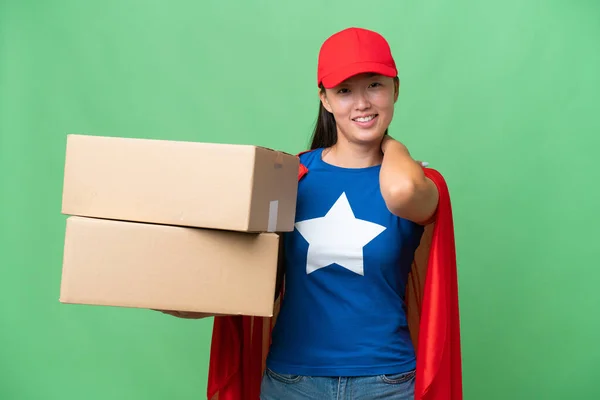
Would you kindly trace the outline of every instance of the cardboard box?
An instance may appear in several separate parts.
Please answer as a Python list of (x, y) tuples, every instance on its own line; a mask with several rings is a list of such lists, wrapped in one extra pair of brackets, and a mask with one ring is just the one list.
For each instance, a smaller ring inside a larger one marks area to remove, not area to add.
[(210, 314), (272, 316), (273, 312), (280, 241), (277, 233), (246, 233), (130, 222), (70, 216), (67, 220), (60, 299), (63, 303), (204, 312)]
[(68, 135), (67, 142), (62, 207), (63, 214), (89, 217), (248, 232), (284, 232), (293, 231), (297, 192), (299, 161), (298, 157), (257, 146), (220, 144), (78, 135)]

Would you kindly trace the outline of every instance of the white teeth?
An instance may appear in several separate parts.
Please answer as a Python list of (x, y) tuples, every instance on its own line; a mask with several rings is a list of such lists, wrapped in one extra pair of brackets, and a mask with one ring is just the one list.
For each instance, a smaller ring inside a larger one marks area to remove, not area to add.
[(356, 121), (361, 122), (367, 122), (371, 120), (376, 116), (372, 115), (371, 116), (365, 117), (360, 117), (355, 119)]

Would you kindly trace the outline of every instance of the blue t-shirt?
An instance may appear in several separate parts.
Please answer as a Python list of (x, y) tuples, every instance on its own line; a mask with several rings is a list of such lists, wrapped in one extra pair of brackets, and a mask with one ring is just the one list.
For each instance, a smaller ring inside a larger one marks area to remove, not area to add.
[(273, 340), (267, 362), (268, 368), (281, 373), (314, 376), (361, 376), (404, 372), (415, 368), (415, 354), (408, 329), (404, 299), (409, 271), (423, 232), (422, 226), (393, 215), (387, 208), (380, 192), (379, 178), (380, 166), (356, 169), (337, 167), (322, 161), (322, 148), (299, 156), (302, 163), (309, 169), (308, 174), (299, 182), (295, 231), (284, 234), (286, 277), (285, 297), (273, 333)]

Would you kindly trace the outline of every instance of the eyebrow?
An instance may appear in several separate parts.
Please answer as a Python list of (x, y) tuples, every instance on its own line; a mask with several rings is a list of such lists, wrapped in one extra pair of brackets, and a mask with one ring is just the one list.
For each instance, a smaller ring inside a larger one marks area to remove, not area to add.
[[(380, 77), (383, 75), (376, 73), (367, 73), (366, 76), (368, 78)], [(349, 84), (347, 82), (343, 82), (338, 85), (339, 87), (343, 87), (344, 86)]]

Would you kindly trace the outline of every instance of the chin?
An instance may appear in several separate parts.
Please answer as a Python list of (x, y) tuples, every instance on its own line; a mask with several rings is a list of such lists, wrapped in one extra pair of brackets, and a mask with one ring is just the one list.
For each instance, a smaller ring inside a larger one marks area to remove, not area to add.
[(353, 135), (353, 138), (355, 142), (363, 144), (375, 144), (379, 145), (384, 136), (385, 131), (380, 133), (376, 132), (364, 132)]
[(344, 137), (347, 142), (360, 145), (367, 146), (379, 146), (384, 136), (385, 132), (385, 128), (381, 128), (380, 126), (376, 126), (369, 129), (361, 129), (351, 126), (345, 126), (337, 128), (342, 128), (337, 132)]

